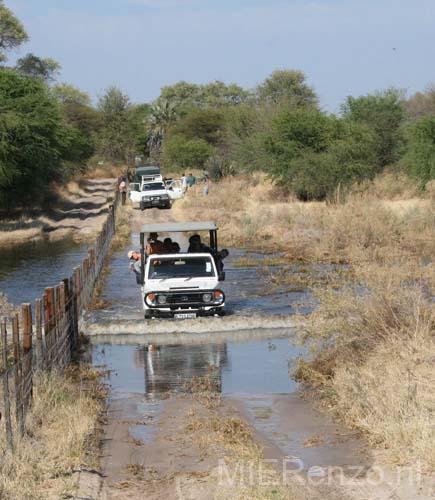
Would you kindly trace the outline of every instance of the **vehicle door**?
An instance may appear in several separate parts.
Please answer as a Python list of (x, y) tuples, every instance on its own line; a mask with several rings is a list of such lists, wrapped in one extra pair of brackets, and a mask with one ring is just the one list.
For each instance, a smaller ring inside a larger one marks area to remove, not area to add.
[(166, 187), (168, 191), (169, 196), (171, 200), (181, 199), (183, 196), (182, 184), (181, 180), (171, 180), (166, 183)]
[(129, 183), (129, 196), (131, 200), (135, 202), (140, 200), (141, 198), (140, 187), (140, 183)]

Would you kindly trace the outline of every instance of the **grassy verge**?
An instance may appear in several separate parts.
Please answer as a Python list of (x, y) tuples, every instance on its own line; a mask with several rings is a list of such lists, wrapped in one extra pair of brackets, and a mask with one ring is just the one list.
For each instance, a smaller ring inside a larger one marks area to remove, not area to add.
[(432, 300), (434, 271), (432, 265), (414, 272), (404, 264), (398, 267), (371, 265), (357, 270), (357, 283), (338, 291), (328, 287), (315, 289), (321, 304), (311, 316), (304, 332), (305, 340), (311, 347), (312, 361), (300, 363), (297, 375), (300, 380), (316, 387), (324, 404), (349, 425), (363, 432), (369, 441), (381, 450), (386, 461), (403, 464), (419, 461), (426, 471), (435, 471), (435, 435), (433, 427), (435, 404), (435, 368), (435, 312)]
[(54, 373), (42, 376), (36, 387), (32, 409), (26, 420), (26, 435), (17, 443), (13, 455), (6, 449), (4, 434), (0, 435), (0, 447), (2, 458), (0, 466), (0, 498), (12, 500), (45, 500), (49, 498), (58, 498), (71, 493), (73, 487), (72, 472), (82, 466), (93, 467), (97, 466), (97, 453), (98, 439), (97, 430), (99, 416), (103, 408), (105, 393), (99, 382), (99, 374), (87, 368), (72, 368), (65, 374), (61, 376)]

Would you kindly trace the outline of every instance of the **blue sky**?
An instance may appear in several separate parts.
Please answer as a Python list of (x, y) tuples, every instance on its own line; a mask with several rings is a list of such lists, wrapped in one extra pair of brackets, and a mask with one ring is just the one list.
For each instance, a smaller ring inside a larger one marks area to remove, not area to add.
[(71, 83), (90, 93), (94, 99), (110, 85), (117, 85), (136, 102), (149, 102), (158, 96), (160, 87), (181, 80), (203, 83), (217, 79), (230, 83), (234, 82), (251, 89), (276, 68), (302, 69), (320, 97), (322, 106), (334, 113), (347, 95), (359, 95), (392, 86), (406, 89), (410, 95), (435, 81), (435, 1), (428, 0), (173, 0), (5, 0), (6, 5), (11, 8), (24, 24), (32, 40), (14, 55), (19, 56), (30, 51), (41, 57), (54, 57), (62, 66), (61, 80)]

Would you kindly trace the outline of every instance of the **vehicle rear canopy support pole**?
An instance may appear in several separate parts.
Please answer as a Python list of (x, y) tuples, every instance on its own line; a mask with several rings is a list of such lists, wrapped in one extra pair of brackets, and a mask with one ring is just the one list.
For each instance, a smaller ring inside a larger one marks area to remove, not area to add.
[(144, 238), (144, 234), (142, 231), (140, 234), (140, 243), (141, 263), (141, 284), (145, 283), (144, 282), (145, 262), (145, 251)]

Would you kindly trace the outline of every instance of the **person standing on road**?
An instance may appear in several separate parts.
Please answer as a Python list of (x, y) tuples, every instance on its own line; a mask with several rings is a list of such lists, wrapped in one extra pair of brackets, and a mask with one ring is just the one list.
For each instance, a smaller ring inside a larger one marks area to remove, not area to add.
[(182, 187), (183, 194), (185, 194), (187, 190), (188, 186), (187, 178), (185, 173), (183, 173), (181, 177)]
[(121, 177), (121, 181), (119, 184), (119, 191), (121, 195), (121, 201), (122, 205), (125, 205), (126, 201), (127, 190), (127, 186), (124, 176), (122, 179)]
[(208, 196), (210, 187), (210, 180), (208, 176), (205, 176), (204, 179), (204, 183), (203, 192), (204, 196)]
[(187, 182), (190, 189), (191, 188), (196, 184), (196, 177), (191, 173), (190, 172), (187, 178)]

